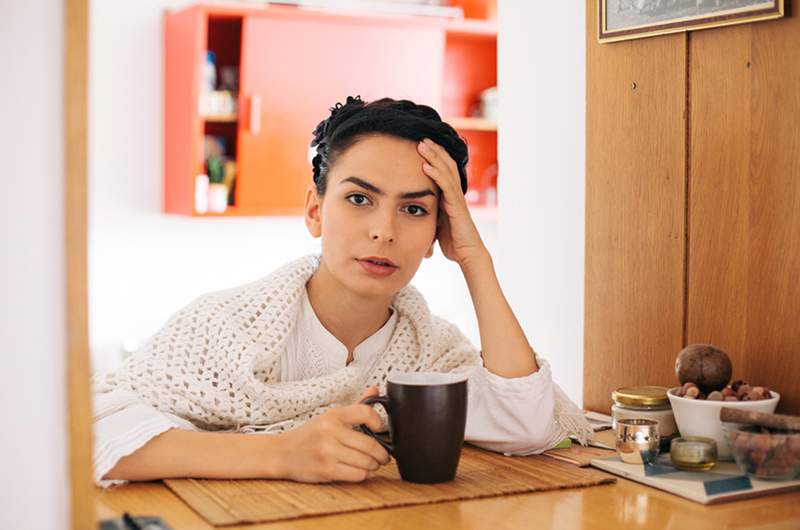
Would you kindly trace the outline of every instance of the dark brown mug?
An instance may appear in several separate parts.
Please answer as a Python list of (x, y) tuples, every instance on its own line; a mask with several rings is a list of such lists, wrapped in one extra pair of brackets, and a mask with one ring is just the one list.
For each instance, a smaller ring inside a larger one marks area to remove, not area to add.
[(359, 427), (361, 431), (373, 437), (395, 458), (402, 479), (413, 483), (436, 483), (449, 481), (455, 478), (464, 438), (467, 412), (467, 377), (463, 374), (413, 372), (389, 375), (386, 395), (367, 398), (361, 402), (368, 405), (379, 404), (383, 406), (389, 418), (390, 444), (378, 437), (365, 424)]

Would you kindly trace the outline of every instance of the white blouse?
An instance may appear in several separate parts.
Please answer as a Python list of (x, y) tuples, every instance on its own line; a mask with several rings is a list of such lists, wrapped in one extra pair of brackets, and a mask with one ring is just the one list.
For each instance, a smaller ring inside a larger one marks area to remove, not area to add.
[[(481, 364), (472, 371), (468, 379), (468, 409), (465, 439), (474, 445), (498, 452), (521, 455), (539, 453), (560, 442), (554, 418), (554, 393), (549, 364), (538, 356), (539, 371), (527, 376), (516, 378), (505, 378), (492, 373)], [(160, 411), (140, 400), (136, 394), (122, 387), (111, 392), (94, 396), (94, 477), (97, 484), (103, 487), (127, 482), (123, 480), (106, 480), (102, 478), (121, 458), (134, 452), (154, 437), (172, 428), (200, 431), (194, 424), (178, 416)], [(347, 348), (323, 326), (314, 312), (306, 292), (303, 297), (298, 320), (280, 361), (280, 382), (297, 381), (330, 373), (345, 365), (348, 355)], [(352, 364), (368, 370), (389, 343), (397, 321), (397, 314), (395, 310), (381, 329), (354, 348)]]

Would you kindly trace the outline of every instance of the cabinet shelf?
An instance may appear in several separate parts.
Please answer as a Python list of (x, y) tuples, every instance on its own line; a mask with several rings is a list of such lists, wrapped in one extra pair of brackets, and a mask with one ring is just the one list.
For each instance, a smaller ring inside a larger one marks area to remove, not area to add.
[(444, 120), (454, 128), (458, 130), (477, 131), (497, 131), (497, 124), (495, 121), (483, 118), (473, 117), (451, 117)]
[(222, 114), (220, 115), (201, 115), (200, 118), (208, 123), (233, 123), (238, 121), (238, 114)]
[[(327, 115), (332, 105), (358, 93), (367, 101), (398, 96), (435, 107), (469, 144), (470, 163), (466, 171), (470, 189), (478, 191), (477, 204), (485, 204), (496, 186), (497, 125), (489, 120), (468, 117), (479, 103), (483, 91), (497, 85), (497, 25), (494, 21), (443, 20), (433, 17), (383, 16), (304, 10), (295, 7), (234, 2), (223, 4), (204, 2), (165, 13), (164, 40), (164, 212), (197, 217), (223, 217), (300, 214), (311, 177), (307, 151), (314, 125)], [(196, 208), (204, 209), (202, 196), (198, 199), (197, 176), (206, 173), (206, 151), (210, 136), (222, 147), (225, 157), (235, 163), (236, 172), (227, 209), (222, 213), (199, 213)], [(233, 77), (236, 82), (212, 83), (235, 99), (236, 107), (202, 99), (208, 88), (204, 59), (212, 51), (219, 80)], [(357, 68), (345, 76), (338, 64), (320, 59), (320, 48), (332, 56), (355, 57), (370, 68)], [(229, 114), (214, 113), (237, 109)], [(298, 86), (304, 88), (299, 98)]]

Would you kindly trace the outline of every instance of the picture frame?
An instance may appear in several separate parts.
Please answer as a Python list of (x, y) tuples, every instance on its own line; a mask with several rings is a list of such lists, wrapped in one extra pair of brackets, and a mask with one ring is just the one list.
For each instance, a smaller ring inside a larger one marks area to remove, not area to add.
[(785, 15), (785, 0), (598, 0), (598, 41), (602, 43), (614, 42), (687, 31), (781, 18)]

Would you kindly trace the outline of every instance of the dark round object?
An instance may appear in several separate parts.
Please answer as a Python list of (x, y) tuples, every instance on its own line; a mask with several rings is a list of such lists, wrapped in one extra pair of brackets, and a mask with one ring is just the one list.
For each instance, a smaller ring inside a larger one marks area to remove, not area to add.
[(713, 391), (722, 390), (730, 381), (732, 373), (732, 364), (728, 356), (724, 351), (707, 344), (693, 344), (686, 347), (678, 354), (675, 364), (675, 372), (681, 385), (690, 382), (695, 383), (703, 393), (707, 394)]

